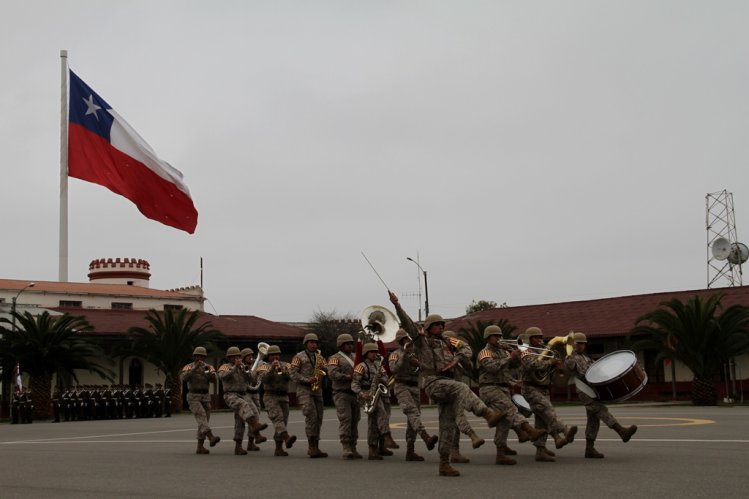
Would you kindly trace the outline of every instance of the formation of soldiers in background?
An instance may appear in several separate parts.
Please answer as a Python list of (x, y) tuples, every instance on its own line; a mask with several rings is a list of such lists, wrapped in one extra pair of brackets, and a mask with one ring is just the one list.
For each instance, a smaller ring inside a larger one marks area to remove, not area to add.
[(128, 385), (111, 385), (81, 385), (56, 392), (53, 396), (53, 422), (109, 419), (154, 418), (171, 416), (170, 390), (165, 388), (160, 384), (153, 385), (147, 384), (141, 387), (132, 387)]
[(23, 391), (18, 391), (14, 392), (11, 407), (11, 424), (30, 424), (33, 420), (33, 412), (34, 406), (32, 401), (30, 392), (25, 390)]

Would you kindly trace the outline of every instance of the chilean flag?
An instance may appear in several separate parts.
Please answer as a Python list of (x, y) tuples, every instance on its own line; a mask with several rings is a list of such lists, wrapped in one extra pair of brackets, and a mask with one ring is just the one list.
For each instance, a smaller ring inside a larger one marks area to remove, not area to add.
[(68, 138), (68, 175), (83, 180), (101, 185), (133, 202), (142, 214), (151, 219), (192, 234), (196, 229), (198, 215), (181, 173), (166, 162), (158, 158), (153, 150), (119, 114), (74, 73), (70, 71), (69, 123)]

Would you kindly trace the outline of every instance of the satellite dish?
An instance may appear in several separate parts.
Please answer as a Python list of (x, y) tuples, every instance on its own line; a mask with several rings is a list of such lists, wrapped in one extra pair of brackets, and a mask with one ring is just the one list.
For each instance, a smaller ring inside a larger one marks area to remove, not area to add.
[(733, 243), (730, 248), (730, 252), (728, 256), (728, 260), (731, 264), (735, 265), (739, 265), (745, 263), (749, 258), (749, 247), (742, 243)]
[(713, 257), (717, 260), (722, 261), (728, 259), (731, 252), (731, 245), (729, 241), (725, 238), (720, 237), (715, 240), (712, 245), (711, 249)]

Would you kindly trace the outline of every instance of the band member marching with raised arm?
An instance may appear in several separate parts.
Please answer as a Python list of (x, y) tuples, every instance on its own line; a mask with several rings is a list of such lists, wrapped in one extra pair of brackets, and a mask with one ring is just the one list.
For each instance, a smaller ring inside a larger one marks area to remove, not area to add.
[[(251, 398), (247, 396), (247, 386), (252, 380), (249, 369), (242, 363), (240, 348), (233, 346), (226, 351), (227, 363), (220, 366), (218, 373), (224, 388), (224, 400), (228, 407), (234, 410), (236, 416), (247, 423), (256, 441), (259, 437), (263, 441), (268, 440), (258, 433), (266, 428), (268, 424), (260, 423), (258, 410)], [(246, 455), (247, 453), (242, 447), (242, 438), (237, 439), (235, 433), (235, 455)]]
[[(523, 377), (522, 395), (527, 399), (535, 418), (535, 427), (545, 429), (547, 433), (553, 437), (557, 450), (572, 442), (577, 431), (577, 426), (566, 426), (558, 417), (550, 401), (550, 390), (551, 378), (550, 373), (552, 368), (561, 366), (562, 361), (557, 358), (547, 358), (535, 352), (543, 348), (543, 333), (539, 327), (529, 327), (525, 332), (531, 347), (521, 353), (521, 358)], [(555, 462), (554, 453), (545, 448), (547, 434), (533, 440), (536, 447), (536, 461), (545, 462)]]
[(346, 460), (359, 459), (363, 458), (356, 450), (358, 435), (358, 425), (361, 418), (360, 406), (356, 395), (351, 388), (354, 368), (354, 340), (352, 336), (344, 333), (338, 336), (336, 342), (339, 351), (328, 358), (328, 376), (332, 382), (333, 398), (339, 423), (339, 436), (343, 451), (342, 457)]
[(419, 381), (420, 377), (419, 360), (415, 353), (413, 344), (405, 330), (399, 329), (396, 334), (396, 340), (401, 347), (391, 353), (389, 359), (389, 364), (395, 380), (393, 390), (399, 405), (407, 418), (406, 438), (407, 448), (406, 461), (424, 461), (423, 457), (415, 453), (415, 442), (417, 434), (423, 439), (428, 450), (433, 450), (439, 438), (435, 435), (430, 437), (421, 420), (420, 405), (420, 392)]
[(486, 347), (478, 354), (480, 397), (488, 406), (507, 414), (506, 418), (497, 425), (494, 440), (497, 451), (495, 463), (499, 465), (513, 465), (517, 462), (508, 456), (507, 438), (511, 427), (517, 434), (520, 442), (537, 439), (545, 435), (545, 430), (533, 428), (526, 419), (521, 416), (512, 401), (510, 389), (514, 381), (509, 372), (521, 365), (519, 349), (514, 349), (509, 353), (503, 348), (500, 342), (502, 335), (501, 327), (494, 325), (490, 325), (484, 329), (484, 337), (487, 341)]
[(270, 345), (267, 350), (268, 362), (258, 366), (256, 373), (264, 388), (264, 401), (267, 413), (274, 426), (274, 435), (275, 449), (274, 456), (284, 457), (289, 455), (283, 449), (284, 443), (287, 449), (291, 448), (297, 437), (288, 433), (287, 429), (289, 413), (289, 402), (288, 393), (290, 378), (289, 372), (290, 364), (280, 361), (281, 349), (275, 345)]
[(215, 446), (220, 440), (219, 436), (214, 436), (209, 425), (210, 415), (210, 404), (209, 383), (217, 383), (215, 367), (205, 363), (207, 352), (204, 347), (198, 346), (193, 351), (194, 362), (186, 365), (181, 369), (180, 382), (187, 382), (188, 390), (187, 399), (190, 410), (193, 414), (198, 425), (197, 436), (197, 454), (209, 454), (209, 450), (204, 447), (204, 441), (207, 436), (211, 447)]
[[(582, 391), (578, 389), (578, 398), (585, 406), (587, 417), (587, 423), (585, 432), (586, 440), (585, 458), (604, 458), (603, 454), (597, 451), (594, 446), (599, 430), (601, 421), (616, 432), (626, 444), (637, 431), (637, 426), (633, 425), (626, 427), (622, 427), (604, 404), (598, 400), (591, 397)], [(588, 368), (595, 362), (586, 354), (587, 340), (585, 334), (578, 332), (574, 334), (574, 350), (564, 361), (565, 366), (571, 374), (583, 380)]]
[(304, 349), (295, 355), (290, 364), (290, 376), (296, 383), (296, 394), (298, 403), (302, 406), (302, 411), (305, 417), (305, 429), (308, 440), (308, 455), (312, 458), (325, 458), (329, 455), (319, 449), (319, 440), (323, 417), (323, 407), (322, 384), (323, 378), (326, 374), (327, 363), (318, 350), (318, 336), (313, 333), (308, 333), (303, 340)]
[(448, 341), (442, 338), (445, 322), (440, 315), (430, 315), (425, 320), (424, 329), (420, 331), (405, 311), (401, 308), (397, 295), (389, 290), (389, 297), (395, 308), (403, 328), (412, 339), (424, 380), (424, 388), (428, 396), (438, 404), (439, 418), (439, 451), (440, 457), (439, 476), (459, 476), (460, 472), (450, 466), (450, 452), (458, 414), (468, 410), (486, 419), (489, 427), (495, 427), (505, 415), (486, 406), (470, 389), (467, 385), (454, 380), (452, 372), (455, 367), (467, 354), (466, 344), (456, 338), (448, 339), (455, 351), (448, 346)]
[(368, 415), (368, 437), (369, 453), (368, 460), (382, 460), (382, 455), (393, 455), (387, 450), (386, 446), (392, 439), (390, 432), (388, 416), (383, 403), (383, 399), (387, 394), (377, 393), (380, 385), (387, 387), (388, 377), (378, 358), (379, 354), (377, 345), (373, 343), (363, 345), (362, 353), (365, 359), (355, 367), (351, 385), (352, 390), (365, 405), (370, 405), (371, 409)]

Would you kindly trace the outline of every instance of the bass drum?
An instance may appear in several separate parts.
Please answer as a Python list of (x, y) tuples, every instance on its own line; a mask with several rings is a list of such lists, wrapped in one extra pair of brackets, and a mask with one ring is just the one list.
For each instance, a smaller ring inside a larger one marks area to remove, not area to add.
[(634, 352), (624, 350), (607, 354), (591, 365), (585, 375), (585, 381), (597, 394), (599, 400), (606, 402), (620, 402), (628, 399), (640, 392), (644, 387), (648, 379), (646, 374), (638, 362)]
[(514, 394), (511, 398), (513, 403), (517, 408), (520, 413), (527, 418), (533, 414), (530, 405), (527, 400), (523, 395), (518, 394)]

